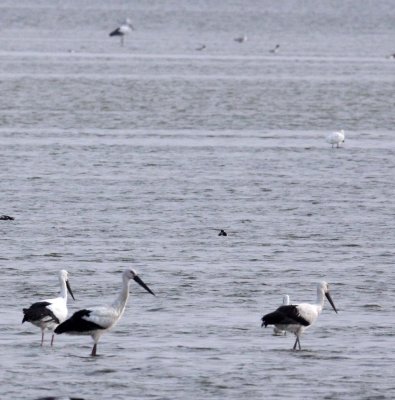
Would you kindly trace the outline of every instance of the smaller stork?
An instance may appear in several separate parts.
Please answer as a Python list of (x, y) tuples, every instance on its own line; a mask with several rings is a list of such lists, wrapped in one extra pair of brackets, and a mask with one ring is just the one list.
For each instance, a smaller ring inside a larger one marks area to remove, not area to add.
[[(273, 335), (276, 336), (285, 336), (287, 331), (279, 329), (275, 326), (274, 325), (273, 331)], [(290, 299), (289, 295), (284, 295), (283, 298), (283, 305), (289, 305), (290, 303)]]
[(60, 334), (65, 333), (73, 335), (90, 335), (94, 341), (94, 345), (92, 349), (91, 356), (97, 356), (97, 345), (100, 338), (103, 333), (111, 329), (120, 319), (124, 312), (129, 295), (129, 285), (131, 278), (147, 291), (153, 295), (155, 295), (153, 291), (146, 285), (133, 269), (127, 269), (123, 272), (122, 279), (122, 287), (120, 292), (116, 299), (110, 306), (94, 307), (77, 311), (71, 317), (61, 324), (55, 330), (55, 334)]
[(125, 35), (130, 33), (134, 29), (129, 18), (127, 18), (124, 23), (123, 23), (117, 28), (108, 35), (111, 37), (116, 36), (120, 36), (121, 42), (121, 46), (125, 45), (124, 44), (124, 37)]
[(326, 136), (326, 141), (333, 146), (332, 147), (332, 148), (336, 145), (337, 148), (339, 148), (341, 144), (345, 142), (345, 135), (344, 130), (339, 130), (341, 131), (333, 132), (331, 133)]
[[(34, 303), (28, 308), (23, 309), (24, 316), (22, 322), (29, 322), (40, 328), (42, 333), (41, 342), (41, 346), (43, 346), (44, 338), (44, 332), (46, 329), (52, 331), (61, 323), (66, 320), (68, 312), (67, 307), (67, 290), (75, 301), (68, 279), (68, 272), (62, 269), (59, 273), (59, 279), (61, 290), (59, 298), (49, 299)], [(54, 333), (52, 333), (51, 346), (53, 345), (54, 339)]]
[(294, 305), (282, 305), (277, 310), (262, 317), (262, 326), (274, 325), (276, 327), (280, 330), (284, 330), (295, 334), (296, 340), (292, 350), (296, 350), (296, 346), (299, 345), (299, 350), (301, 350), (300, 337), (306, 329), (314, 323), (322, 311), (324, 303), (324, 296), (326, 297), (334, 310), (337, 314), (337, 310), (329, 292), (329, 285), (324, 280), (317, 285), (317, 299), (315, 304), (306, 303), (302, 303)]

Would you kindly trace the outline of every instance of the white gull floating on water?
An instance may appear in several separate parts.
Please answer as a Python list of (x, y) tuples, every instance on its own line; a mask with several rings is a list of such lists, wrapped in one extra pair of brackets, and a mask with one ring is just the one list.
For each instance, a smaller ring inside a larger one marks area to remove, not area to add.
[[(59, 324), (66, 320), (68, 312), (67, 307), (67, 290), (74, 300), (74, 297), (68, 281), (68, 272), (62, 269), (59, 273), (59, 280), (61, 289), (60, 296), (56, 298), (43, 300), (32, 304), (29, 308), (24, 308), (23, 311), (24, 315), (22, 323), (29, 322), (40, 328), (42, 333), (41, 340), (41, 346), (43, 345), (44, 339), (44, 331), (47, 330), (53, 331)], [(53, 345), (54, 339), (54, 333), (52, 333), (51, 346)]]
[(308, 303), (303, 303), (292, 305), (282, 305), (277, 310), (262, 317), (262, 326), (274, 325), (276, 327), (280, 330), (284, 330), (295, 334), (296, 338), (293, 348), (295, 351), (298, 344), (301, 351), (300, 337), (306, 329), (314, 323), (322, 311), (324, 303), (324, 296), (326, 297), (334, 310), (337, 314), (337, 310), (330, 295), (328, 282), (322, 281), (317, 286), (317, 296), (316, 303), (312, 304)]
[(120, 319), (124, 312), (129, 295), (129, 285), (131, 278), (147, 291), (153, 295), (155, 295), (147, 285), (142, 280), (134, 269), (126, 269), (122, 275), (122, 287), (119, 294), (112, 304), (108, 306), (94, 307), (77, 311), (71, 317), (61, 324), (55, 330), (55, 334), (60, 334), (65, 333), (73, 335), (90, 335), (94, 341), (94, 345), (92, 349), (91, 355), (96, 357), (98, 342), (102, 334), (111, 329)]

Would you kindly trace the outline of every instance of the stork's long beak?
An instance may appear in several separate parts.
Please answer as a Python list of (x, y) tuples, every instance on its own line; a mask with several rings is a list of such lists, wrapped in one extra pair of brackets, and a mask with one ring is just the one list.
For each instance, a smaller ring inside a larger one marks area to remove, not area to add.
[(334, 304), (330, 294), (329, 292), (326, 292), (325, 295), (332, 307), (337, 314), (337, 310)]
[(68, 291), (73, 299), (74, 301), (75, 299), (73, 294), (68, 280), (66, 282), (66, 286), (68, 290)]
[(134, 278), (135, 281), (147, 291), (153, 295), (155, 296), (154, 292), (144, 283), (140, 277), (136, 275)]

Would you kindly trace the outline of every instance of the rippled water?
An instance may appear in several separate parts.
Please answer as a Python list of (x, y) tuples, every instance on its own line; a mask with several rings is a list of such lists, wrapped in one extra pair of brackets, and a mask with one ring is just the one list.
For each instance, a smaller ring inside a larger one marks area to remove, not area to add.
[[(220, 6), (211, 2), (157, 2), (132, 7), (123, 2), (57, 2), (3, 2), (0, 65), (1, 150), (0, 154), (1, 214), (14, 215), (15, 221), (0, 221), (1, 288), (0, 293), (1, 399), (35, 399), (47, 396), (68, 396), (89, 399), (202, 399), (272, 398), (313, 399), (390, 399), (395, 397), (393, 308), (394, 280), (394, 129), (395, 62), (384, 57), (392, 52), (394, 28), (388, 17), (392, 2), (380, 1), (358, 11), (353, 1), (333, 3), (332, 7), (312, 0), (298, 7), (291, 0), (272, 3), (232, 1)], [(40, 330), (22, 322), (22, 308), (58, 293), (57, 271), (67, 268), (76, 301), (69, 300), (69, 311), (113, 301), (120, 287), (122, 269), (133, 266), (158, 296), (153, 297), (133, 283), (126, 312), (118, 325), (100, 340), (97, 358), (90, 357), (91, 338), (56, 336), (54, 348), (40, 346)], [(292, 352), (293, 336), (274, 337), (271, 329), (260, 329), (260, 317), (281, 304), (283, 294), (289, 294), (292, 302), (315, 301), (316, 283), (323, 279), (329, 281), (338, 315), (327, 306), (314, 326), (301, 338), (302, 352)], [(126, 14), (132, 17), (136, 30), (125, 42), (124, 49), (106, 35)], [(335, 128), (346, 130), (345, 147), (332, 150), (323, 137)], [(250, 39), (241, 45), (232, 39), (245, 33)], [(272, 55), (267, 51), (279, 42), (281, 53)], [(194, 50), (201, 42), (208, 44), (204, 53)], [(228, 237), (218, 237), (219, 228), (228, 231)]]

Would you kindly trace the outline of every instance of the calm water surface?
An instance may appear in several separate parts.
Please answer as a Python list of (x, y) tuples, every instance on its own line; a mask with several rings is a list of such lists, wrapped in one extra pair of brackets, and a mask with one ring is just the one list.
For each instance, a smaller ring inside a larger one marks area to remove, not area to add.
[[(395, 114), (394, 110), (395, 62), (385, 57), (393, 52), (392, 1), (377, 1), (360, 10), (355, 1), (335, 2), (330, 6), (311, 0), (298, 7), (292, 0), (276, 2), (232, 1), (220, 6), (208, 1), (194, 3), (178, 1), (133, 5), (123, 2), (36, 2), (2, 2), (0, 50), (0, 150), (1, 214), (14, 215), (15, 221), (0, 221), (0, 337), (1, 355), (0, 390), (2, 399), (36, 399), (47, 396), (68, 396), (89, 399), (239, 399), (285, 398), (298, 399), (390, 399), (395, 397), (394, 370), (394, 214)], [(31, 325), (21, 325), (23, 307), (58, 293), (57, 271), (67, 268), (76, 301), (69, 300), (69, 311), (113, 301), (120, 287), (123, 268), (134, 267), (158, 296), (153, 297), (133, 283), (126, 312), (118, 325), (100, 340), (97, 358), (90, 357), (91, 338), (56, 336), (54, 348), (40, 346), (40, 331)], [(293, 336), (273, 337), (271, 329), (260, 329), (260, 317), (281, 304), (283, 294), (289, 294), (292, 302), (315, 301), (317, 281), (328, 280), (339, 314), (326, 307), (317, 322), (301, 339), (303, 351), (292, 352)], [(131, 17), (137, 30), (127, 38), (123, 48), (107, 34), (126, 16)], [(345, 147), (333, 150), (324, 140), (327, 133), (340, 128), (346, 131)], [(249, 41), (239, 45), (232, 39), (245, 33)], [(279, 55), (268, 52), (277, 42), (281, 44)], [(228, 231), (228, 237), (218, 237), (219, 228)], [(194, 50), (204, 42), (208, 47), (202, 52)]]

